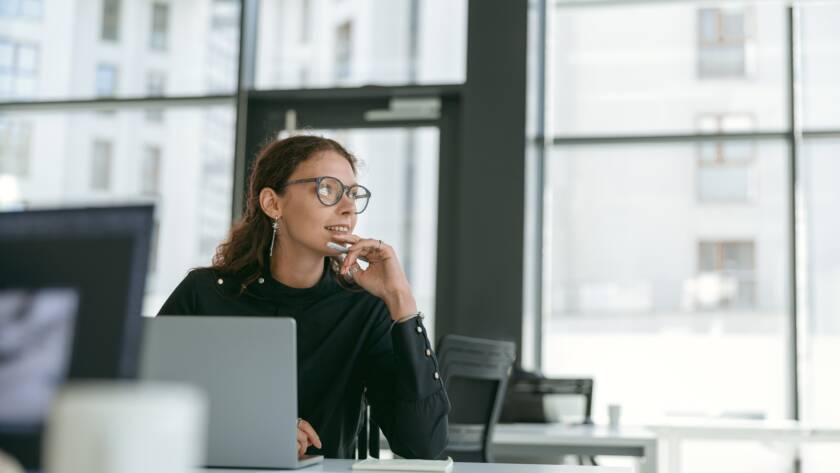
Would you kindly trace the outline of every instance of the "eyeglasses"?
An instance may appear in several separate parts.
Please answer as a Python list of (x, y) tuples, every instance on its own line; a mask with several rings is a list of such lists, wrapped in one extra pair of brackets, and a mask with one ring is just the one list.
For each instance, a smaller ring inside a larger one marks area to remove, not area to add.
[(312, 178), (301, 179), (285, 182), (279, 189), (295, 184), (315, 182), (317, 189), (316, 194), (320, 202), (326, 206), (334, 206), (340, 202), (342, 195), (346, 195), (353, 203), (355, 207), (355, 213), (360, 214), (366, 209), (371, 195), (370, 191), (365, 187), (357, 184), (346, 186), (337, 178), (329, 176), (323, 176)]

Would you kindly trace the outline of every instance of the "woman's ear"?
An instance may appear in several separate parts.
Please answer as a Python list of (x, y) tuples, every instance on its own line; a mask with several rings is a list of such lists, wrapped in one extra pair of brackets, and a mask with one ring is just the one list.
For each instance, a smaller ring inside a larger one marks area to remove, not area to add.
[(267, 187), (260, 190), (259, 199), (260, 206), (263, 212), (272, 219), (277, 219), (281, 217), (282, 213), (282, 208), (280, 204), (280, 198), (273, 189)]

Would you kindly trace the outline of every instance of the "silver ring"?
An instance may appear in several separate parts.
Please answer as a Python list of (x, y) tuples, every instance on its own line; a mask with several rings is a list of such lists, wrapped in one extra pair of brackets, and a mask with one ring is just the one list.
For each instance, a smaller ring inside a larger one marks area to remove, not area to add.
[(382, 241), (380, 238), (379, 243), (378, 249), (381, 249)]
[(298, 418), (297, 421), (297, 427), (299, 428), (301, 423), (303, 420), (302, 418)]
[(358, 272), (360, 268), (354, 264), (353, 267), (352, 265), (348, 271), (352, 277), (356, 272)]

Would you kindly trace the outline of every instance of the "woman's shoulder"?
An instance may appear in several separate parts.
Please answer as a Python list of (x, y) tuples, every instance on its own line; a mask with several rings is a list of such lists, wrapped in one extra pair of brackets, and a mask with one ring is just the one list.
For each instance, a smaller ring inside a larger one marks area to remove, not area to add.
[(174, 314), (195, 313), (198, 309), (198, 301), (206, 299), (210, 294), (219, 293), (226, 279), (229, 286), (233, 287), (237, 284), (229, 278), (224, 277), (213, 267), (202, 267), (190, 270), (173, 291), (162, 307), (160, 313), (165, 314)]

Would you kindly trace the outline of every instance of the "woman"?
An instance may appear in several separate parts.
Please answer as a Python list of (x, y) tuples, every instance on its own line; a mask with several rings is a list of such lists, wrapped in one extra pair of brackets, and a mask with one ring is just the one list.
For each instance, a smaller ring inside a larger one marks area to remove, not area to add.
[[(413, 294), (393, 248), (378, 239), (364, 239), (353, 234), (358, 214), (365, 210), (371, 192), (356, 183), (356, 159), (335, 141), (316, 136), (296, 136), (272, 142), (262, 149), (251, 172), (246, 212), (217, 251), (211, 267), (191, 271), (165, 302), (159, 314), (270, 316), (293, 317), (297, 322), (299, 395), (298, 454), (320, 454), (334, 458), (353, 458), (362, 414), (363, 396), (371, 406), (371, 413), (397, 455), (410, 458), (436, 458), (446, 446), (449, 404)], [(327, 244), (347, 246), (347, 257), (339, 264), (339, 253)], [(360, 268), (358, 260), (368, 261), (367, 269)]]

